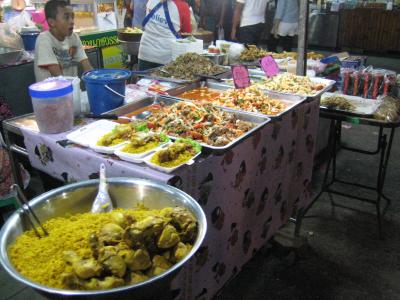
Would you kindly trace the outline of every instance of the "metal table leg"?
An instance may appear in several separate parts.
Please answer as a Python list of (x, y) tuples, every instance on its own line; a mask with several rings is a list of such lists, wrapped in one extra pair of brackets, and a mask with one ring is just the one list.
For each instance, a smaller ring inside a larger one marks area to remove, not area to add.
[[(329, 140), (330, 155), (329, 156), (327, 168), (326, 168), (322, 185), (320, 192), (314, 198), (310, 205), (298, 213), (295, 231), (295, 235), (299, 234), (302, 221), (306, 216), (307, 213), (320, 196), (325, 192), (329, 193), (330, 200), (333, 208), (340, 205), (335, 203), (332, 196), (334, 194), (368, 203), (375, 205), (377, 217), (378, 232), (379, 238), (382, 238), (382, 218), (391, 202), (389, 198), (384, 195), (383, 191), (388, 163), (395, 131), (395, 127), (391, 128), (389, 139), (387, 143), (387, 137), (382, 126), (379, 126), (379, 134), (376, 149), (372, 151), (365, 150), (346, 146), (341, 144), (341, 129), (342, 121), (331, 119), (331, 124)], [(336, 159), (337, 147), (340, 147), (340, 149), (367, 155), (373, 155), (380, 154), (377, 181), (376, 186), (371, 186), (360, 184), (356, 182), (350, 182), (339, 179), (336, 175)], [(376, 196), (374, 199), (370, 199), (342, 192), (331, 188), (332, 184), (336, 182), (370, 190), (376, 192)], [(387, 200), (387, 204), (382, 210), (381, 203), (382, 199)], [(331, 166), (332, 163), (332, 172), (330, 180), (328, 180)]]
[(12, 173), (14, 181), (17, 184), (21, 187), (23, 187), (23, 180), (20, 171), (19, 163), (17, 158), (17, 154), (19, 149), (19, 147), (15, 145), (15, 140), (13, 134), (9, 132), (9, 131), (5, 129), (4, 132), (5, 141), (9, 155), (10, 160), (12, 169)]
[(324, 177), (321, 187), (320, 191), (318, 193), (310, 203), (307, 207), (300, 209), (297, 213), (295, 221), (295, 227), (294, 234), (297, 238), (300, 233), (302, 222), (305, 216), (314, 204), (325, 191), (330, 184), (327, 184), (329, 174), (330, 166), (332, 162), (332, 158), (336, 155), (335, 151), (336, 151), (335, 143), (336, 139), (335, 138), (335, 134), (336, 122), (332, 118), (330, 125), (329, 135), (328, 140), (328, 161), (327, 166), (325, 170)]

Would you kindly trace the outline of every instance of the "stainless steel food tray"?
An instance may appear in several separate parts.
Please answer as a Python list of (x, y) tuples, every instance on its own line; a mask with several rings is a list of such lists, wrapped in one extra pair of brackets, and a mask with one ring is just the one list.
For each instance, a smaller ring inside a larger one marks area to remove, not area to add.
[[(219, 108), (222, 110), (234, 114), (239, 119), (245, 121), (251, 122), (257, 125), (243, 135), (232, 141), (228, 144), (223, 146), (214, 146), (203, 143), (200, 143), (203, 148), (211, 150), (214, 152), (223, 152), (229, 149), (255, 132), (271, 121), (271, 119), (264, 115), (258, 115), (246, 113), (240, 111), (234, 110), (227, 108)], [(163, 103), (168, 106), (178, 102), (188, 102), (176, 98), (163, 96), (156, 96), (143, 99), (136, 102), (125, 105), (114, 110), (107, 112), (115, 114), (122, 115), (131, 113), (134, 111), (147, 107), (151, 105), (159, 103)], [(175, 136), (169, 136), (170, 138), (175, 139), (180, 138)]]
[[(259, 67), (255, 68), (248, 68), (248, 70), (250, 77), (255, 76), (265, 77), (265, 74), (263, 70)], [(224, 67), (226, 70), (226, 74), (225, 74), (227, 78), (232, 78), (231, 66), (224, 66)]]
[[(162, 68), (163, 68), (163, 66), (155, 68), (146, 70), (147, 71), (133, 71), (132, 74), (140, 77), (144, 77), (153, 79), (161, 81), (174, 82), (172, 83), (183, 84), (187, 84), (191, 83), (198, 82), (201, 80), (201, 75), (197, 78), (191, 80), (185, 79), (179, 79), (175, 78), (158, 76), (152, 75), (154, 72)], [(213, 74), (211, 76), (223, 77), (224, 76), (221, 76), (227, 72), (225, 69), (224, 71)]]
[(6, 47), (0, 47), (0, 65), (8, 65), (15, 64), (21, 57), (23, 53), (23, 50), (10, 48)]
[[(287, 104), (288, 105), (286, 109), (280, 113), (275, 115), (266, 115), (259, 112), (253, 112), (216, 105), (214, 106), (221, 108), (239, 112), (243, 114), (247, 114), (259, 116), (267, 116), (270, 118), (277, 118), (287, 113), (302, 103), (308, 98), (304, 96), (289, 95), (273, 92), (262, 90), (264, 94), (274, 99), (278, 99)], [(218, 83), (207, 81), (206, 85), (202, 85), (199, 83), (195, 83), (177, 88), (172, 91), (169, 95), (174, 98), (183, 101), (191, 101), (189, 100), (178, 97), (183, 93), (200, 87), (201, 86), (205, 86), (217, 90), (221, 90), (221, 91), (234, 88), (232, 86), (222, 83)]]
[(320, 96), (324, 93), (329, 91), (333, 86), (336, 82), (336, 81), (328, 79), (316, 77), (311, 77), (310, 80), (314, 83), (320, 83), (325, 85), (326, 86), (322, 89), (314, 93), (315, 94), (305, 95), (297, 94), (282, 92), (271, 90), (268, 89), (264, 87), (259, 87), (264, 90), (277, 93), (285, 95), (297, 95), (306, 97), (312, 99), (318, 98)]
[(353, 111), (344, 110), (336, 108), (332, 108), (321, 104), (319, 108), (330, 111), (335, 111), (343, 113), (343, 114), (352, 115), (363, 117), (369, 117), (373, 115), (379, 106), (382, 102), (380, 100), (372, 99), (367, 99), (355, 96), (346, 95), (340, 94), (330, 93), (326, 92), (321, 96), (321, 100), (325, 98), (334, 96), (343, 97), (355, 106), (355, 110)]

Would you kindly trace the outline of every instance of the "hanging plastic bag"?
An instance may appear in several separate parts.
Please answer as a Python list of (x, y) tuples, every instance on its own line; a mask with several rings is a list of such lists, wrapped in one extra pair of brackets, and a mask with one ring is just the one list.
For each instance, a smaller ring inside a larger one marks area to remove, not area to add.
[(11, 30), (10, 26), (6, 23), (0, 23), (0, 47), (5, 47), (10, 48), (19, 49), (23, 48), (23, 45), (22, 40), (19, 34), (15, 31)]
[(224, 28), (221, 26), (219, 26), (218, 29), (218, 40), (223, 40), (225, 39), (225, 35)]
[(9, 24), (11, 30), (18, 32), (20, 32), (23, 26), (24, 27), (34, 27), (35, 25), (35, 23), (31, 20), (31, 16), (28, 12), (24, 11), (21, 12), (21, 13), (11, 18), (7, 21), (7, 24)]

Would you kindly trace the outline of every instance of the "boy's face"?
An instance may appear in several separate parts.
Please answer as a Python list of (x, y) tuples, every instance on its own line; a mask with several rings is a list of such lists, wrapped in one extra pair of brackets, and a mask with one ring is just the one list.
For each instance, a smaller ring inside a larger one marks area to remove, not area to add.
[(61, 37), (65, 37), (69, 36), (73, 33), (74, 23), (74, 14), (73, 10), (71, 6), (68, 6), (64, 7), (58, 7), (58, 10), (55, 19), (50, 19), (50, 24), (49, 24), (51, 27), (55, 32), (57, 34)]

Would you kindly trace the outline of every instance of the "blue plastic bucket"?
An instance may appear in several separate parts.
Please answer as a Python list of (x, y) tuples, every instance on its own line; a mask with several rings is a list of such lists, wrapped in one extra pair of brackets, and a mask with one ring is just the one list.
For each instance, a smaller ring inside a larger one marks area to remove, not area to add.
[(23, 41), (24, 47), (26, 51), (32, 51), (36, 48), (35, 47), (36, 40), (39, 34), (40, 33), (36, 31), (34, 32), (21, 32), (20, 35)]
[(124, 100), (126, 80), (130, 78), (131, 72), (127, 70), (117, 69), (101, 69), (97, 70), (92, 70), (83, 74), (82, 78), (85, 83), (91, 112), (92, 113), (97, 115), (114, 109), (122, 105)]

